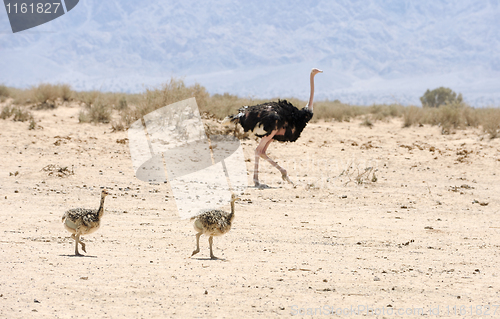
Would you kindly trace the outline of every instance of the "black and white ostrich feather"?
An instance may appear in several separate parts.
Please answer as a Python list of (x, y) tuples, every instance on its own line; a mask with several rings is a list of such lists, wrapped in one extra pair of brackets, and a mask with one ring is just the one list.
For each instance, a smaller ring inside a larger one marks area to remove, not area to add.
[(272, 131), (278, 130), (282, 130), (281, 134), (274, 135), (273, 140), (284, 142), (295, 142), (299, 137), (305, 127), (314, 114), (306, 107), (300, 110), (286, 100), (278, 100), (276, 103), (275, 101), (252, 106), (246, 106), (239, 109), (239, 113), (234, 115), (229, 116), (229, 121), (233, 123), (239, 123), (246, 132), (250, 131), (254, 132), (256, 136), (261, 137), (271, 134)]

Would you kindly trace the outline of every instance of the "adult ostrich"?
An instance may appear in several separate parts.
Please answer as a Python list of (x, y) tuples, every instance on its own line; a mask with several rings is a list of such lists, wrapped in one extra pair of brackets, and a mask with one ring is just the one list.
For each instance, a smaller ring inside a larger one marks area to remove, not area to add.
[(230, 123), (240, 123), (245, 132), (251, 131), (257, 136), (262, 138), (255, 151), (255, 163), (253, 180), (256, 187), (262, 188), (267, 186), (259, 182), (258, 174), (259, 160), (262, 157), (281, 172), (283, 180), (292, 183), (287, 174), (287, 171), (266, 155), (267, 148), (273, 140), (283, 142), (287, 141), (292, 142), (296, 141), (307, 124), (313, 115), (314, 81), (315, 74), (324, 72), (318, 69), (313, 68), (310, 74), (310, 96), (308, 104), (302, 109), (298, 109), (286, 100), (280, 100), (261, 104), (253, 106), (245, 106), (239, 109), (239, 113), (234, 115), (227, 116), (221, 124), (227, 125)]

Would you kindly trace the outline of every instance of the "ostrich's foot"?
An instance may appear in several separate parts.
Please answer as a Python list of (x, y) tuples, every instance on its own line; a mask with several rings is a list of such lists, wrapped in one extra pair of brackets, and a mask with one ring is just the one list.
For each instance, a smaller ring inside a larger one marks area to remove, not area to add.
[(80, 241), (81, 247), (82, 245), (82, 249), (86, 254), (86, 247), (84, 243)]
[(191, 256), (194, 256), (195, 254), (199, 253), (199, 251), (201, 250), (197, 249), (193, 251)]
[(255, 186), (256, 188), (260, 189), (264, 189), (271, 188), (268, 185), (261, 183), (257, 180), (254, 180)]
[(282, 172), (282, 178), (285, 182), (286, 181), (291, 184), (294, 185), (294, 184), (290, 179), (288, 176), (286, 171), (284, 172)]

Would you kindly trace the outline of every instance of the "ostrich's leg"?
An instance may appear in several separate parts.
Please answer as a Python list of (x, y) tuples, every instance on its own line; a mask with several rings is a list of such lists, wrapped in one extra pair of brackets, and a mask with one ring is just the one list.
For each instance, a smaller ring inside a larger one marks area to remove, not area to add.
[(75, 242), (76, 247), (75, 248), (75, 255), (77, 255), (78, 249), (77, 244), (78, 246), (78, 242), (75, 236), (75, 234), (72, 234), (71, 237)]
[(84, 244), (80, 238), (79, 237), (79, 241), (82, 247), (82, 249), (86, 254), (85, 242)]
[(261, 141), (260, 142), (255, 151), (255, 160), (254, 173), (253, 180), (255, 184), (256, 187), (266, 187), (266, 185), (260, 183), (259, 181), (258, 174), (259, 162), (261, 155), (264, 151), (264, 149), (269, 142), (272, 141), (272, 136), (274, 136), (274, 134), (270, 134), (272, 135), (262, 137)]
[(217, 257), (213, 255), (212, 244), (213, 246), (213, 236), (210, 236), (208, 240), (209, 242), (210, 251), (210, 255), (211, 259), (218, 259)]
[(203, 234), (200, 232), (196, 234), (196, 246), (197, 244), (196, 250), (193, 251), (191, 256), (195, 255), (195, 254), (199, 253), (200, 250), (199, 246), (199, 242), (200, 236)]
[(80, 235), (81, 234), (77, 233), (74, 238), (75, 240), (75, 255), (77, 256), (81, 256), (81, 255), (78, 250), (78, 245), (80, 241), (79, 240)]
[(282, 175), (282, 179), (292, 184), (294, 183), (288, 178), (287, 171), (274, 161), (270, 158), (268, 157), (266, 153), (267, 149), (270, 144), (271, 141), (270, 141), (265, 145), (263, 154), (260, 156), (263, 157), (265, 159), (272, 165), (280, 171)]
[(289, 182), (293, 184), (287, 175), (287, 171), (274, 161), (267, 156), (266, 152), (268, 147), (272, 141), (273, 136), (279, 131), (275, 130), (269, 136), (264, 136), (256, 149), (255, 153), (255, 157), (254, 182), (257, 187), (266, 186), (259, 183), (258, 177), (258, 173), (259, 159), (261, 157), (268, 161), (269, 163), (280, 171), (282, 175), (282, 179)]

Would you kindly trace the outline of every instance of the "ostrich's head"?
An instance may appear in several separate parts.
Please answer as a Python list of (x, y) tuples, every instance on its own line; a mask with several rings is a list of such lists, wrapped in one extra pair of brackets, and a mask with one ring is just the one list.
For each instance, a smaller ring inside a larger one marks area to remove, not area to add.
[(241, 200), (241, 198), (237, 197), (238, 196), (233, 193), (231, 197), (231, 202), (233, 202), (233, 203), (238, 200)]
[(312, 75), (316, 75), (318, 73), (323, 73), (323, 71), (316, 68), (313, 68), (311, 71), (311, 73)]
[(101, 197), (107, 197), (105, 196), (109, 195), (109, 193), (107, 189), (103, 189), (101, 193)]

